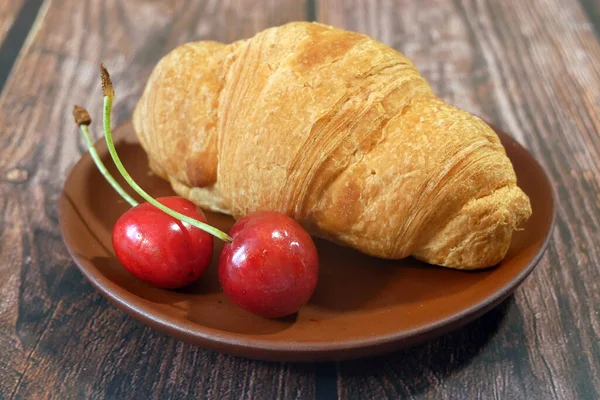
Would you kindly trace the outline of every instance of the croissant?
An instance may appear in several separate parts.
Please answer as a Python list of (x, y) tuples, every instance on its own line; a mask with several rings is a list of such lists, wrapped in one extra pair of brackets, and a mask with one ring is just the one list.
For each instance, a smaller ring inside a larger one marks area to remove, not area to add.
[(150, 170), (170, 182), (175, 192), (202, 207), (239, 217), (256, 210), (277, 210), (297, 219), (311, 234), (380, 258), (399, 259), (411, 256), (428, 263), (459, 269), (476, 269), (496, 265), (506, 255), (513, 233), (532, 214), (529, 199), (517, 185), (514, 169), (494, 131), (480, 119), (439, 99), (412, 62), (399, 52), (367, 36), (316, 23), (296, 22), (262, 31), (250, 39), (227, 44), (204, 41), (183, 44), (164, 56), (153, 70), (133, 114), (134, 129), (149, 159)]

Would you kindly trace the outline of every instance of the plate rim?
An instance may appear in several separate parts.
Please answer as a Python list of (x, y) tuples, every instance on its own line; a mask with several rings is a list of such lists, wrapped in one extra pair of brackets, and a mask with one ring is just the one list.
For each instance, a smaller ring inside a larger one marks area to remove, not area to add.
[[(244, 357), (265, 360), (284, 360), (289, 359), (298, 360), (297, 356), (289, 357), (284, 356), (290, 353), (305, 354), (319, 357), (323, 360), (338, 360), (358, 357), (344, 357), (322, 358), (328, 354), (360, 349), (374, 349), (395, 343), (423, 342), (465, 325), (498, 305), (520, 286), (531, 273), (544, 255), (551, 240), (557, 218), (556, 191), (545, 169), (531, 152), (519, 143), (514, 137), (490, 124), (498, 136), (507, 140), (510, 145), (518, 147), (520, 151), (527, 153), (535, 163), (542, 175), (551, 195), (549, 199), (552, 203), (552, 218), (543, 243), (527, 266), (501, 288), (481, 301), (447, 317), (407, 330), (357, 339), (324, 342), (314, 341), (290, 342), (249, 337), (242, 333), (231, 332), (197, 324), (201, 328), (192, 330), (188, 327), (191, 323), (179, 324), (167, 315), (146, 310), (140, 303), (139, 296), (129, 292), (136, 297), (134, 301), (124, 298), (119, 292), (126, 290), (110, 280), (103, 280), (103, 276), (93, 268), (86, 268), (76, 255), (66, 239), (69, 235), (65, 226), (63, 212), (63, 203), (67, 201), (66, 188), (74, 172), (81, 163), (92, 157), (86, 150), (69, 170), (58, 198), (58, 211), (60, 234), (67, 251), (78, 269), (91, 284), (97, 290), (120, 310), (154, 329), (189, 343), (202, 342), (202, 346), (230, 354), (244, 353), (245, 349), (253, 352), (262, 351), (270, 353), (255, 357), (244, 354)], [(133, 122), (127, 119), (113, 128), (114, 132)], [(96, 148), (105, 146), (104, 138), (100, 138), (93, 143)], [(230, 351), (226, 347), (234, 347), (238, 351)], [(313, 357), (309, 361), (316, 361)]]

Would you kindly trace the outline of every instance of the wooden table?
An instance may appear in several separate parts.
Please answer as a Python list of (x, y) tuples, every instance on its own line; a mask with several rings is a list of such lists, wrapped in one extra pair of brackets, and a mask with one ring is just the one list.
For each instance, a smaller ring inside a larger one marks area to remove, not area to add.
[[(28, 0), (0, 1), (0, 255), (0, 399), (79, 398), (258, 398), (391, 398), (600, 399), (600, 102), (600, 0), (502, 0), (296, 1)], [(440, 96), (447, 101), (482, 116), (512, 134), (532, 152), (548, 171), (558, 195), (559, 214), (552, 242), (534, 273), (503, 305), (463, 329), (422, 346), (380, 358), (333, 364), (279, 364), (238, 359), (193, 347), (153, 331), (117, 310), (87, 283), (66, 252), (58, 228), (57, 201), (67, 171), (86, 149), (70, 116), (73, 103), (83, 104), (98, 115), (102, 100), (97, 70), (101, 59), (109, 65), (118, 89), (113, 122), (128, 120), (152, 67), (162, 55), (184, 41), (203, 39), (230, 41), (247, 37), (267, 27), (306, 18), (369, 34), (410, 56)]]

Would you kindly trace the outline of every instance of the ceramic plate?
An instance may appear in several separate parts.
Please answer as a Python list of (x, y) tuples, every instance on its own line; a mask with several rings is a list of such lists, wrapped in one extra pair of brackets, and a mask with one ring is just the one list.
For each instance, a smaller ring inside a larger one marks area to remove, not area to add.
[[(215, 255), (208, 273), (199, 283), (182, 290), (163, 290), (142, 282), (128, 273), (115, 258), (111, 242), (111, 230), (117, 219), (128, 207), (104, 180), (87, 152), (76, 164), (67, 178), (60, 201), (60, 223), (64, 241), (77, 266), (93, 286), (124, 312), (160, 331), (195, 345), (239, 356), (265, 360), (292, 361), (312, 361), (339, 360), (380, 354), (420, 343), (464, 325), (499, 304), (527, 277), (541, 257), (549, 240), (555, 213), (553, 191), (544, 171), (529, 153), (506, 134), (498, 132), (517, 173), (519, 186), (530, 196), (533, 214), (523, 230), (515, 234), (508, 255), (497, 267), (477, 272), (464, 272), (426, 265), (413, 259), (386, 261), (320, 240), (316, 240), (320, 261), (320, 280), (311, 301), (295, 316), (278, 320), (269, 320), (246, 312), (232, 304), (220, 289), (217, 277), (217, 260), (221, 242), (215, 239)], [(117, 149), (131, 175), (154, 197), (173, 194), (168, 183), (149, 173), (147, 159), (134, 134), (131, 123), (125, 123), (114, 131)], [(234, 222), (229, 216), (207, 212), (208, 221), (226, 232)], [(99, 153), (113, 174), (117, 176), (103, 141), (96, 144)]]

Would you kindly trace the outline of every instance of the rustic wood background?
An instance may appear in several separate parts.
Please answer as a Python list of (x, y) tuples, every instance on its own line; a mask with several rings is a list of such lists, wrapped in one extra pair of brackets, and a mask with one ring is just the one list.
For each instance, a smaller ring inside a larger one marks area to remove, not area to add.
[[(600, 399), (600, 77), (600, 0), (405, 0), (302, 1), (6, 0), (0, 2), (0, 262), (0, 399), (83, 398), (145, 399), (156, 398), (322, 398), (527, 399)], [(449, 102), (483, 116), (515, 136), (540, 160), (554, 182), (559, 202), (559, 214), (551, 245), (534, 273), (506, 303), (463, 329), (420, 347), (381, 358), (333, 364), (283, 364), (248, 361), (198, 349), (152, 331), (114, 308), (85, 281), (67, 254), (59, 233), (56, 203), (65, 175), (84, 149), (70, 115), (72, 104), (80, 103), (99, 113), (101, 98), (97, 69), (101, 59), (107, 63), (118, 86), (114, 123), (127, 119), (154, 64), (168, 50), (189, 39), (233, 40), (247, 37), (269, 26), (305, 19), (321, 21), (374, 36), (411, 57), (439, 94)]]

